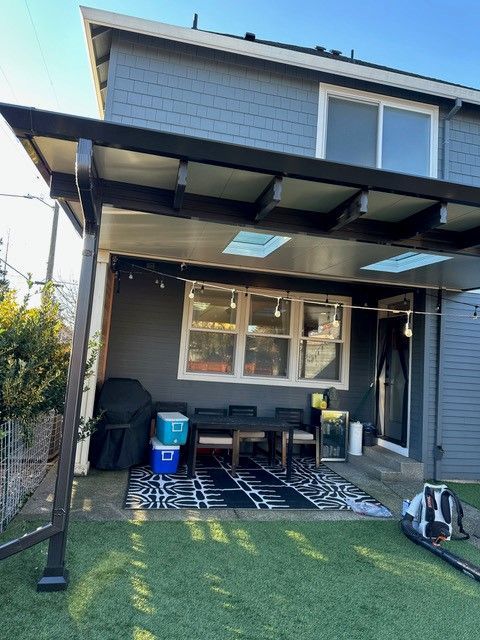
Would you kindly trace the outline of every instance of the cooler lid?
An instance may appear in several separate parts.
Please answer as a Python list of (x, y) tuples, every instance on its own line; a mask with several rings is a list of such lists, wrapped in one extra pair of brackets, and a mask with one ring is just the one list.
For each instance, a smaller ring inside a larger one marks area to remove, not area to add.
[(158, 412), (158, 414), (157, 414), (162, 420), (167, 421), (175, 422), (176, 421), (188, 421), (188, 417), (178, 412)]
[(157, 437), (152, 437), (150, 441), (152, 448), (157, 450), (161, 449), (162, 450), (178, 450), (180, 449), (180, 445), (166, 445), (161, 442)]

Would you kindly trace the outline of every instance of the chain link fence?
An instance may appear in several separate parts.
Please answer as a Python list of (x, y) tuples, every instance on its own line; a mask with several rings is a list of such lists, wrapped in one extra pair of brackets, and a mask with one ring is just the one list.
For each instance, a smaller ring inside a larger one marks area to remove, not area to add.
[(19, 422), (11, 420), (0, 424), (0, 534), (20, 510), (28, 497), (37, 487), (43, 478), (46, 472), (52, 432), (57, 419), (55, 412), (52, 411), (38, 418), (29, 441), (25, 440), (23, 427)]

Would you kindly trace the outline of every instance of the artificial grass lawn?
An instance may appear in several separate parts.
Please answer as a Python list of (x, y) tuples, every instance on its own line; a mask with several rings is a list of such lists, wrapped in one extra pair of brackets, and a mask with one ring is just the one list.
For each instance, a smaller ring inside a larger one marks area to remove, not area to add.
[(461, 500), (479, 509), (480, 509), (480, 483), (470, 483), (452, 482), (448, 482), (448, 486), (458, 495)]
[[(71, 571), (71, 585), (65, 593), (36, 593), (35, 585), (45, 561), (45, 544), (0, 562), (0, 637), (9, 639), (168, 640), (317, 640), (325, 638), (337, 640), (452, 638), (458, 640), (478, 637), (480, 625), (480, 586), (404, 538), (395, 522), (362, 521), (350, 522), (209, 522), (73, 522), (70, 527), (68, 565)], [(480, 563), (480, 553), (468, 543), (450, 543), (452, 549)]]

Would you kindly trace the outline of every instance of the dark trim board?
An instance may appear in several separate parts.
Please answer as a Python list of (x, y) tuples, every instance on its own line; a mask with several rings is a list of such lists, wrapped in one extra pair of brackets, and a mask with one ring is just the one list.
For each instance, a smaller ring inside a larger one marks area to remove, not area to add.
[[(389, 245), (444, 252), (458, 252), (458, 241), (460, 233), (435, 230), (435, 222), (429, 222), (431, 229), (425, 232), (427, 224), (423, 215), (418, 220), (419, 229), (424, 231), (423, 235), (414, 235), (415, 224), (412, 220), (417, 214), (402, 222), (394, 223), (362, 218), (362, 212), (366, 207), (366, 193), (362, 191), (331, 212), (322, 213), (275, 206), (273, 198), (263, 209), (264, 215), (259, 217), (259, 204), (222, 198), (184, 193), (180, 200), (177, 196), (177, 190), (162, 189), (100, 179), (100, 188), (105, 202), (119, 209), (239, 226), (253, 226), (270, 231), (289, 234), (304, 233), (313, 236)], [(51, 173), (50, 196), (57, 199), (79, 200), (74, 179), (71, 174)], [(463, 252), (478, 256), (478, 252), (474, 248)], [(409, 224), (409, 232), (405, 234), (405, 222)], [(272, 196), (273, 191), (269, 184), (268, 190)]]
[(480, 188), (429, 178), (333, 162), (321, 159), (253, 148), (245, 146), (147, 129), (2, 103), (0, 103), (0, 111), (19, 138), (41, 136), (76, 141), (81, 138), (91, 139), (95, 145), (140, 152), (226, 167), (285, 177), (394, 193), (438, 201), (480, 206)]

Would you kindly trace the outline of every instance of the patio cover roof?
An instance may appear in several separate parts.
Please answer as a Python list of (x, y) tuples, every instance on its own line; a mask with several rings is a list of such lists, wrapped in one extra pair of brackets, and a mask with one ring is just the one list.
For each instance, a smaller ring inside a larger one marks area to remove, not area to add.
[[(0, 110), (50, 186), (51, 197), (59, 199), (78, 230), (84, 225), (75, 182), (75, 153), (79, 138), (92, 139), (97, 180), (104, 204), (100, 246), (113, 252), (148, 257), (297, 274), (309, 277), (356, 280), (460, 290), (480, 287), (480, 188), (449, 182), (270, 151), (0, 103)], [(240, 228), (290, 236), (291, 241), (263, 260), (226, 255), (221, 252)], [(410, 251), (441, 253), (453, 259), (399, 274), (362, 271), (362, 266)]]

